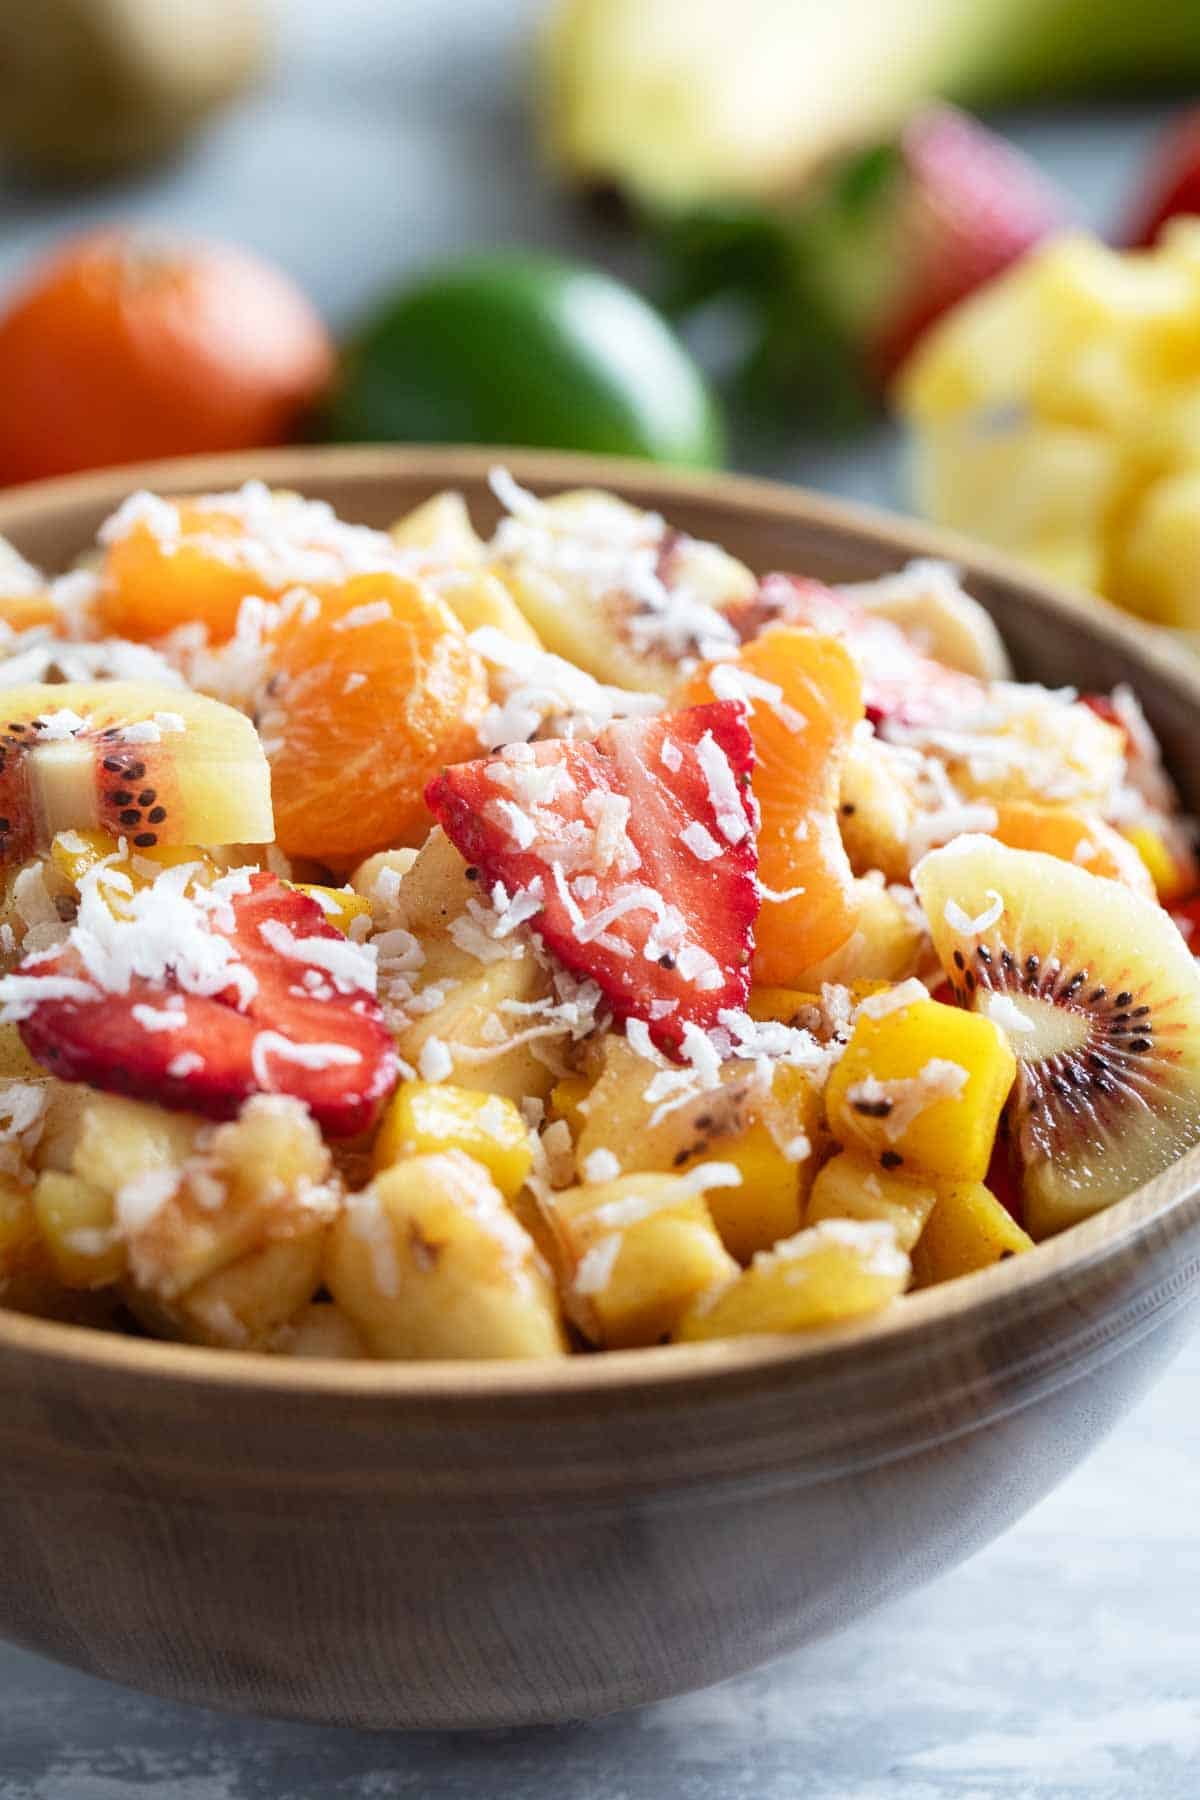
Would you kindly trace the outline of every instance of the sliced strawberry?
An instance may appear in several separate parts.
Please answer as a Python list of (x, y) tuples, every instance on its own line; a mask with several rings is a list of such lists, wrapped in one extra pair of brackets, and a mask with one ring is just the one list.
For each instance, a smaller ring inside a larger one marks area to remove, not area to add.
[(1059, 195), (1033, 163), (1016, 148), (966, 114), (947, 106), (931, 106), (914, 115), (902, 135), (900, 148), (905, 177), (896, 192), (890, 289), (865, 344), (869, 361), (885, 379), (895, 372), (927, 329), (941, 315), (997, 275), (1044, 237), (1063, 227), (1068, 213)]
[(664, 1047), (678, 1047), (687, 1025), (710, 1029), (723, 1009), (744, 1007), (749, 991), (754, 922), (758, 910), (756, 820), (751, 788), (753, 749), (741, 701), (720, 701), (649, 719), (614, 724), (594, 742), (553, 741), (509, 746), (496, 756), (449, 768), (427, 789), (426, 802), (460, 852), (510, 898), (521, 892), (542, 902), (533, 927), (568, 970), (597, 982), (618, 1017), (642, 1019)]
[(1129, 248), (1147, 248), (1152, 246), (1166, 223), (1177, 215), (1200, 215), (1200, 109), (1182, 114), (1166, 131), (1153, 152), (1149, 170), (1120, 241)]
[(984, 690), (977, 680), (921, 654), (894, 622), (872, 614), (854, 600), (817, 581), (774, 572), (763, 578), (755, 595), (737, 604), (728, 614), (744, 643), (774, 622), (799, 625), (841, 638), (855, 655), (863, 672), (865, 713), (874, 725), (886, 720), (912, 726), (923, 725), (978, 704)]
[(1196, 894), (1183, 901), (1172, 904), (1169, 910), (1173, 919), (1195, 956), (1200, 957), (1200, 894)]
[[(216, 1118), (233, 1117), (246, 1097), (261, 1092), (288, 1094), (305, 1102), (322, 1128), (335, 1137), (366, 1130), (398, 1076), (395, 1046), (373, 994), (362, 982), (361, 954), (327, 921), (318, 903), (266, 873), (255, 873), (246, 891), (230, 893), (227, 904), (214, 910), (174, 896), (175, 905), (192, 907), (188, 922), (198, 933), (172, 965), (169, 952), (155, 974), (131, 973), (120, 992), (101, 985), (94, 975), (98, 940), (89, 926), (89, 906), (106, 906), (100, 895), (82, 903), (79, 920), (65, 946), (50, 957), (28, 957), (0, 987), (31, 1056), (59, 1077)], [(217, 982), (227, 966), (231, 980), (214, 993), (195, 992), (196, 968), (215, 967)], [(117, 933), (153, 929), (151, 898), (137, 921), (117, 926)], [(96, 997), (61, 995), (63, 978), (91, 986)], [(38, 1000), (35, 982), (56, 983), (60, 996)], [(187, 986), (176, 974), (188, 957)], [(204, 952), (214, 938), (215, 961)]]

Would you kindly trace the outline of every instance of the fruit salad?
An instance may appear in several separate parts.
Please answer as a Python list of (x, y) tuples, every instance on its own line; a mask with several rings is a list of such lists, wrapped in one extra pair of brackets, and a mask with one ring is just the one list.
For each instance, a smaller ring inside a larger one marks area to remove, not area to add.
[(537, 498), (497, 471), (498, 525), (485, 540), (458, 495), (440, 493), (386, 532), (340, 521), (327, 505), (260, 487), (177, 500), (138, 492), (110, 518), (79, 567), (54, 579), (0, 550), (0, 1299), (11, 1308), (72, 1323), (283, 1356), (354, 1359), (531, 1358), (815, 1329), (904, 1305), (903, 1294), (995, 1265), (1121, 1198), (1200, 1140), (1200, 971), (1188, 939), (1200, 919), (1193, 837), (1134, 693), (1082, 694), (1015, 681), (995, 626), (948, 566), (925, 562), (852, 587), (751, 570), (721, 549), (600, 491)]

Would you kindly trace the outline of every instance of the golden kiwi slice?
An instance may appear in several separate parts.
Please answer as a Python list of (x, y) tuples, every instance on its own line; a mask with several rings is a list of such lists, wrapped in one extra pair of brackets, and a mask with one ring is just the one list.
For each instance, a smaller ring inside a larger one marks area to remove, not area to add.
[(986, 836), (966, 835), (927, 855), (914, 870), (914, 885), (925, 910), (935, 946), (960, 1003), (985, 1012), (1007, 1033), (1019, 1067), (1008, 1107), (1009, 1133), (1020, 1160), (1027, 1227), (1040, 1238), (1106, 1207), (1161, 1171), (1200, 1138), (1200, 969), (1167, 912), (1129, 888), (1044, 853), (1011, 849)]

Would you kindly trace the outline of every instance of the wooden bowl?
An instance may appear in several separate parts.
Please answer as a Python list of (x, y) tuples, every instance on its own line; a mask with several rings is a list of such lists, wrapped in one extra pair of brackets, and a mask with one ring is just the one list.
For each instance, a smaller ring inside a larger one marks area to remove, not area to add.
[[(1058, 1482), (1142, 1392), (1193, 1323), (1200, 1273), (1200, 1152), (1192, 1152), (1156, 1182), (1028, 1257), (905, 1300), (877, 1322), (808, 1336), (608, 1354), (553, 1365), (297, 1363), (117, 1338), (0, 1313), (0, 1632), (36, 1651), (158, 1694), (237, 1710), (375, 1727), (501, 1726), (595, 1715), (710, 1683), (847, 1623), (881, 1601), (937, 1574), (1001, 1531)], [(533, 488), (609, 485), (764, 568), (867, 578), (918, 554), (950, 554), (1001, 625), (1023, 674), (1102, 689), (1129, 678), (1143, 698), (1191, 807), (1200, 811), (1197, 669), (1115, 612), (1052, 590), (999, 560), (919, 527), (765, 484), (518, 453), (505, 460)], [(363, 449), (285, 452), (73, 479), (0, 497), (0, 530), (37, 561), (64, 566), (129, 489), (221, 489), (253, 476), (330, 500), (349, 517), (382, 525), (444, 485), (460, 486), (484, 520), (494, 514), (479, 453)]]

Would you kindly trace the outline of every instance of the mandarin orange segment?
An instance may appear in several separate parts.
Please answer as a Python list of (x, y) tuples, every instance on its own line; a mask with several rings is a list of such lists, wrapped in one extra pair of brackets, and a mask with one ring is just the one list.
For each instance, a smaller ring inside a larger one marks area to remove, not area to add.
[(1039, 851), (1085, 868), (1090, 874), (1119, 881), (1149, 899), (1155, 896), (1154, 882), (1135, 846), (1095, 814), (1024, 802), (1003, 802), (996, 804), (997, 826), (992, 834), (1010, 848)]
[(744, 697), (751, 708), (750, 727), (757, 758), (752, 787), (760, 808), (759, 873), (764, 899), (756, 928), (755, 982), (771, 986), (795, 986), (798, 975), (839, 948), (855, 930), (857, 913), (852, 872), (838, 828), (837, 809), (841, 770), (853, 730), (864, 715), (861, 675), (856, 661), (840, 640), (802, 629), (777, 625), (742, 647), (736, 662), (704, 665), (688, 680), (677, 704), (695, 704), (711, 697)]
[(158, 639), (182, 624), (201, 622), (208, 628), (210, 642), (221, 642), (233, 635), (241, 602), (249, 593), (271, 598), (283, 590), (246, 566), (243, 558), (221, 555), (222, 541), (232, 546), (247, 537), (244, 524), (230, 513), (204, 508), (191, 501), (157, 503), (155, 521), (140, 519), (107, 546), (98, 605), (103, 628), (114, 635), (140, 641)]
[(369, 574), (327, 590), (281, 618), (272, 637), (273, 681), (258, 723), (271, 766), (277, 842), (287, 856), (313, 858), (333, 868), (345, 868), (377, 850), (421, 842), (430, 830), (423, 790), (443, 766), (479, 754), (477, 726), (488, 700), (484, 671), (458, 621), (439, 598), (419, 583), (398, 576)]
[(5, 595), (0, 592), (0, 623), (14, 632), (22, 632), (35, 627), (49, 625), (58, 629), (61, 623), (60, 615), (49, 593), (18, 595)]

